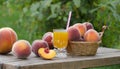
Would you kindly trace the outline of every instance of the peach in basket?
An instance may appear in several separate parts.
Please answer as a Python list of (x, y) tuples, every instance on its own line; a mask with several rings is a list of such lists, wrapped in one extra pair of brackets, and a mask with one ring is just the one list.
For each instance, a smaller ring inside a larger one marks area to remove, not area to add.
[(102, 30), (103, 31), (99, 33), (93, 29), (90, 29), (85, 32), (84, 37), (80, 37), (83, 39), (79, 41), (70, 41), (70, 39), (67, 47), (67, 51), (69, 55), (80, 55), (89, 56), (96, 55), (97, 50), (101, 42), (101, 39), (103, 35), (104, 31), (106, 28), (106, 26), (103, 26)]

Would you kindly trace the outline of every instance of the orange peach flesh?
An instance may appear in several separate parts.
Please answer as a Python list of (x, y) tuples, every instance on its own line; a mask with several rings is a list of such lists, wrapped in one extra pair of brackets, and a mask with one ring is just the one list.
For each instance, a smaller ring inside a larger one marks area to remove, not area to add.
[(47, 53), (45, 52), (45, 48), (40, 48), (38, 51), (39, 54), (42, 58), (47, 59), (51, 59), (55, 57), (56, 56), (56, 52), (53, 50), (49, 50), (49, 52)]

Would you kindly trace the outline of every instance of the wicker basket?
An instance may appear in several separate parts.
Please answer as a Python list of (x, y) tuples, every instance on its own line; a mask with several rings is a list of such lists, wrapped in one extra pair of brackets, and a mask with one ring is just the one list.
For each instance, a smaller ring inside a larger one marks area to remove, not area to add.
[(67, 51), (69, 54), (74, 56), (75, 55), (80, 55), (84, 56), (82, 55), (87, 56), (96, 55), (96, 53), (100, 43), (101, 43), (101, 41), (97, 42), (86, 42), (74, 41), (70, 41), (67, 47)]
[(101, 42), (102, 37), (104, 32), (107, 27), (108, 26), (103, 26), (102, 30), (103, 31), (99, 33), (100, 37), (100, 41), (96, 42), (90, 42), (76, 41), (71, 41), (69, 42), (67, 47), (67, 51), (69, 55), (74, 55), (72, 56), (77, 55), (83, 55), (81, 56), (85, 55), (83, 56), (89, 56), (96, 55), (97, 50)]

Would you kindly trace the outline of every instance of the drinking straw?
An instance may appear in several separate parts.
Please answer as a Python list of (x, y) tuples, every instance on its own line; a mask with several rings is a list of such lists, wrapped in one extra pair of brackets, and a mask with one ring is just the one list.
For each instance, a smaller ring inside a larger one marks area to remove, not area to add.
[(69, 13), (68, 22), (67, 20), (66, 31), (68, 29), (70, 22), (72, 11), (70, 11)]

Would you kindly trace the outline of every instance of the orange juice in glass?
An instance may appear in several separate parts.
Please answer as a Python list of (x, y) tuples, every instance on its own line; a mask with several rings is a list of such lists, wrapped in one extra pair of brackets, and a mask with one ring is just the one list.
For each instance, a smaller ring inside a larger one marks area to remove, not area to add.
[(66, 57), (67, 55), (66, 56), (66, 52), (65, 48), (67, 47), (68, 41), (68, 34), (66, 30), (64, 29), (53, 29), (53, 44), (56, 49), (57, 47), (57, 57)]

